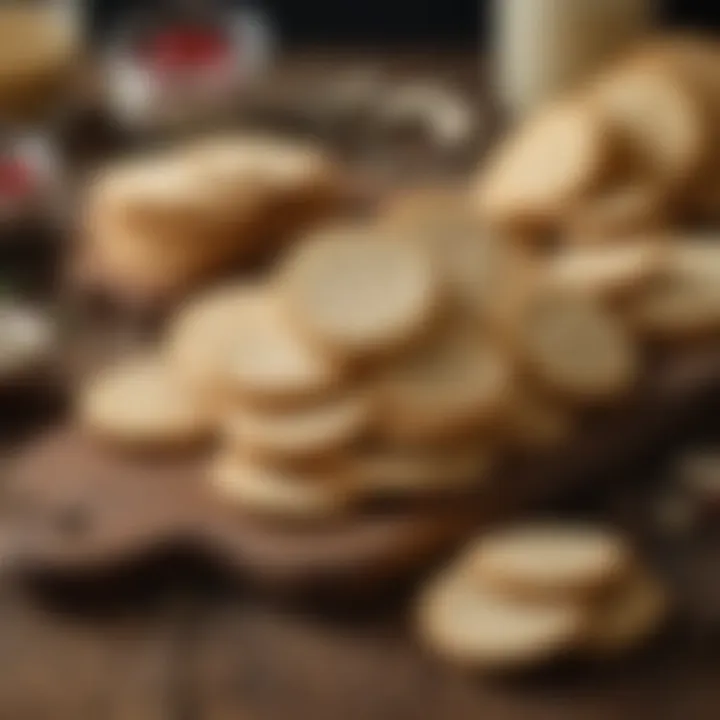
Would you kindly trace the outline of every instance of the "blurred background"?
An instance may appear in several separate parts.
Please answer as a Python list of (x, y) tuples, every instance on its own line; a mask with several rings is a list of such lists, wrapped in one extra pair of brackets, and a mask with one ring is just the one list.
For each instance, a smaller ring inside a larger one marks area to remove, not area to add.
[[(334, 0), (274, 0), (260, 3), (275, 19), (285, 41), (294, 44), (317, 42), (332, 44), (350, 42), (359, 44), (397, 42), (426, 42), (471, 45), (477, 42), (479, 30), (484, 34), (487, 24), (483, 19), (489, 0), (429, 0), (420, 4), (411, 0), (363, 0), (359, 2), (338, 2)], [(663, 5), (666, 20), (682, 26), (707, 28), (720, 26), (720, 5), (712, 0), (664, 0)], [(133, 7), (146, 7), (155, 4), (139, 0), (95, 0), (91, 5), (92, 24), (99, 36)]]

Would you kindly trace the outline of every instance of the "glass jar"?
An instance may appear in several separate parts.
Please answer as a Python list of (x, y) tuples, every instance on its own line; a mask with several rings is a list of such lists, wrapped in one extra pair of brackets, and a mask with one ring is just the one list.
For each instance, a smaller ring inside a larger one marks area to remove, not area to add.
[(82, 34), (82, 20), (79, 0), (0, 0), (0, 123), (14, 125), (37, 124), (45, 121), (56, 109), (69, 85), (68, 81), (80, 49)]
[(520, 115), (570, 89), (596, 70), (611, 57), (638, 40), (653, 24), (655, 0), (494, 0), (495, 80), (496, 90), (505, 110), (512, 115)]
[(190, 125), (217, 117), (233, 104), (252, 80), (264, 70), (270, 60), (272, 45), (268, 19), (256, 4), (241, 0), (170, 0), (166, 2), (146, 4), (141, 11), (125, 16), (123, 25), (115, 30), (107, 58), (104, 84), (110, 112), (119, 125), (131, 130), (158, 129)]
[(63, 166), (57, 137), (67, 109), (72, 106), (78, 60), (81, 55), (84, 36), (84, 19), (80, 0), (0, 0), (0, 244), (5, 249), (16, 241), (28, 246), (26, 230), (30, 229), (32, 234), (54, 226), (58, 208), (63, 205), (59, 193)]

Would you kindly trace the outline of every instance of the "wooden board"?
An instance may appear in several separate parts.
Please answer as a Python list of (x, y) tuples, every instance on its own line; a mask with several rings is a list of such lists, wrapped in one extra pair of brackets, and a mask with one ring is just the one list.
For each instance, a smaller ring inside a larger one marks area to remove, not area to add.
[[(639, 655), (614, 664), (565, 668), (514, 681), (492, 681), (465, 675), (439, 663), (414, 641), (409, 615), (412, 593), (399, 596), (379, 614), (321, 614), (273, 607), (206, 573), (187, 571), (155, 583), (155, 591), (113, 600), (114, 586), (107, 587), (105, 599), (68, 597), (60, 591), (25, 594), (6, 579), (0, 597), (0, 718), (11, 720), (235, 720), (239, 719), (358, 720), (588, 720), (715, 720), (720, 699), (720, 658), (716, 652), (719, 615), (701, 620), (690, 601), (669, 633)], [(720, 563), (720, 531), (709, 537), (699, 535), (680, 543), (648, 543), (647, 557), (674, 582), (684, 601), (699, 597), (720, 599), (717, 573), (706, 572)], [(606, 507), (594, 510), (609, 522), (630, 523), (642, 536), (650, 516), (646, 494), (641, 487), (629, 494), (626, 489), (606, 498)], [(621, 504), (631, 516), (615, 517), (610, 508)], [(684, 562), (702, 556), (703, 563)]]
[[(674, 589), (677, 610), (674, 622), (657, 642), (637, 655), (615, 663), (558, 668), (533, 677), (503, 682), (468, 676), (440, 663), (415, 642), (411, 620), (413, 590), (399, 597), (380, 614), (358, 615), (356, 611), (333, 615), (291, 612), (227, 590), (201, 594), (195, 645), (187, 671), (191, 716), (205, 720), (230, 720), (241, 716), (280, 720), (291, 714), (304, 720), (404, 720), (607, 720), (612, 717), (621, 720), (715, 720), (720, 699), (720, 657), (717, 651), (720, 626), (720, 576), (709, 569), (720, 565), (720, 529), (712, 522), (677, 536), (657, 525), (648, 490), (657, 485), (672, 448), (667, 446), (657, 467), (644, 463), (623, 475), (617, 485), (603, 489), (566, 511), (573, 517), (585, 516), (618, 526), (634, 538), (639, 551)], [(717, 422), (704, 424), (715, 429), (715, 438), (720, 427)]]
[(676, 354), (647, 374), (638, 395), (621, 407), (589, 419), (567, 446), (546, 455), (511, 458), (475, 493), (424, 502), (407, 501), (384, 507), (367, 507), (363, 512), (310, 527), (287, 526), (248, 516), (213, 495), (204, 477), (204, 457), (136, 458), (114, 453), (70, 427), (60, 429), (26, 447), (9, 473), (5, 516), (0, 524), (7, 560), (22, 569), (59, 574), (103, 575), (175, 546), (189, 546), (216, 559), (244, 578), (283, 593), (370, 592), (401, 582), (479, 530), (572, 489), (608, 476), (613, 468), (622, 468), (670, 439), (702, 406), (704, 398), (720, 388), (720, 349), (708, 348), (681, 357)]

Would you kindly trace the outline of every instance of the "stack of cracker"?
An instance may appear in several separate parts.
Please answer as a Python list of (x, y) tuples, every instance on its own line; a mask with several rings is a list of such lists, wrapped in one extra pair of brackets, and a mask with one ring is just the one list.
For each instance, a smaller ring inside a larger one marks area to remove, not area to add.
[(716, 222), (720, 217), (720, 145), (717, 127), (720, 116), (720, 44), (695, 38), (666, 38), (647, 44), (568, 97), (540, 110), (498, 146), (474, 183), (474, 197), (484, 216), (495, 225), (534, 237), (559, 233), (571, 242), (614, 241), (628, 234), (644, 233), (692, 222)]
[(126, 447), (177, 448), (218, 437), (222, 447), (211, 468), (213, 489), (246, 510), (284, 518), (329, 516), (374, 498), (403, 498), (473, 491), (485, 485), (499, 456), (561, 447), (572, 441), (573, 431), (585, 410), (623, 402), (643, 373), (644, 347), (661, 339), (671, 347), (715, 334), (720, 327), (720, 246), (705, 239), (647, 240), (616, 246), (565, 249), (541, 259), (479, 225), (460, 195), (453, 195), (450, 215), (436, 207), (416, 215), (418, 226), (388, 216), (376, 225), (325, 228), (300, 240), (270, 276), (218, 288), (182, 306), (160, 348), (102, 374), (89, 384), (81, 398), (81, 418), (93, 434)]
[(663, 585), (638, 559), (623, 538), (607, 530), (585, 525), (536, 524), (498, 531), (475, 543), (423, 591), (418, 608), (418, 628), (423, 641), (443, 658), (467, 668), (495, 672), (526, 670), (570, 656), (582, 656), (599, 659), (610, 658), (639, 647), (659, 630), (668, 613), (670, 603)]
[[(450, 279), (437, 265), (428, 249), (414, 238), (373, 227), (335, 227), (312, 234), (296, 246), (266, 282), (241, 291), (227, 336), (233, 348), (225, 357), (225, 388), (216, 394), (221, 405), (223, 448), (211, 471), (216, 489), (249, 510), (298, 515), (344, 509), (369, 497), (472, 487), (482, 481), (489, 467), (490, 447), (478, 440), (480, 429), (493, 426), (505, 409), (510, 389), (511, 365), (499, 340), (468, 310), (460, 308)], [(189, 348), (197, 342), (189, 312), (174, 332), (175, 355), (197, 379), (198, 360), (191, 361)]]
[[(216, 289), (181, 308), (160, 348), (90, 383), (80, 402), (82, 420), (96, 435), (128, 445), (173, 446), (215, 437), (221, 444), (210, 470), (213, 490), (247, 511), (285, 519), (316, 518), (348, 511), (369, 500), (473, 492), (490, 484), (495, 461), (518, 452), (531, 453), (564, 447), (587, 409), (620, 405), (634, 390), (645, 369), (647, 348), (706, 340), (720, 332), (720, 245), (709, 236), (659, 232), (624, 234), (638, 225), (604, 223), (574, 240), (603, 238), (608, 241), (561, 243), (552, 250), (526, 242), (528, 228), (559, 229), (591, 202), (594, 214), (609, 187), (621, 201), (651, 195), (655, 206), (674, 208), (700, 170), (687, 118), (701, 118), (669, 100), (694, 96), (681, 69), (706, 46), (678, 42), (647, 50), (606, 75), (585, 92), (551, 108), (509, 138), (490, 163), (479, 186), (414, 190), (392, 199), (375, 218), (320, 227), (294, 236), (294, 243), (271, 273)], [(127, 264), (155, 279), (176, 281), (175, 264), (153, 264), (145, 251), (159, 242), (176, 249), (161, 255), (172, 259), (180, 247), (220, 261), (228, 247), (248, 251), (250, 234), (237, 233), (272, 207), (275, 226), (288, 222), (288, 197), (324, 197), (332, 174), (316, 155), (278, 155), (274, 165), (258, 146), (208, 146), (182, 154), (203, 166), (203, 187), (187, 187), (187, 203), (158, 210), (159, 184), (151, 207), (96, 203), (97, 248), (121, 225), (140, 243), (106, 243), (115, 252), (144, 247)], [(218, 232), (197, 237), (193, 216), (206, 202), (221, 203), (235, 197), (232, 224), (226, 214), (212, 215)], [(144, 243), (146, 224), (165, 229)], [(240, 175), (249, 195), (236, 192)], [(262, 195), (264, 202), (236, 202)]]
[[(540, 259), (479, 223), (463, 193), (447, 192), (402, 198), (372, 224), (325, 227), (301, 238), (269, 276), (219, 288), (186, 304), (173, 321), (160, 349), (149, 358), (136, 359), (89, 384), (81, 405), (83, 422), (96, 435), (124, 442), (134, 433), (135, 445), (181, 446), (210, 437), (220, 438), (220, 450), (210, 465), (213, 490), (247, 511), (285, 519), (326, 517), (378, 498), (404, 499), (474, 491), (485, 487), (497, 458), (517, 451), (530, 452), (559, 447), (570, 440), (577, 418), (584, 410), (621, 401), (633, 388), (641, 369), (640, 340), (628, 313), (644, 286), (665, 272), (668, 254), (660, 242)], [(581, 288), (573, 284), (579, 271), (589, 279)]]
[(154, 299), (177, 299), (203, 281), (272, 252), (278, 245), (306, 227), (336, 211), (343, 195), (343, 176), (337, 164), (316, 146), (273, 138), (244, 136), (211, 139), (117, 163), (98, 173), (89, 185), (82, 212), (82, 235), (75, 262), (82, 279), (118, 295)]

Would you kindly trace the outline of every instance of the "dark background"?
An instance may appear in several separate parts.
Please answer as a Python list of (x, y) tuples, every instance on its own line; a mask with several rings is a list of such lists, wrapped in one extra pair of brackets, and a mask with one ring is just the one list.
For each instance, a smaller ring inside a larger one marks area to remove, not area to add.
[[(324, 43), (342, 42), (363, 44), (392, 42), (405, 43), (426, 42), (449, 45), (471, 45), (483, 36), (486, 23), (483, 18), (490, 0), (266, 0), (260, 3), (274, 18), (285, 41), (293, 44), (309, 42)], [(720, 2), (716, 0), (665, 0), (662, 4), (664, 17), (673, 24), (708, 28), (720, 28)], [(99, 32), (103, 32), (132, 7), (148, 8), (154, 4), (152, 0), (95, 0), (90, 4), (94, 27)]]

